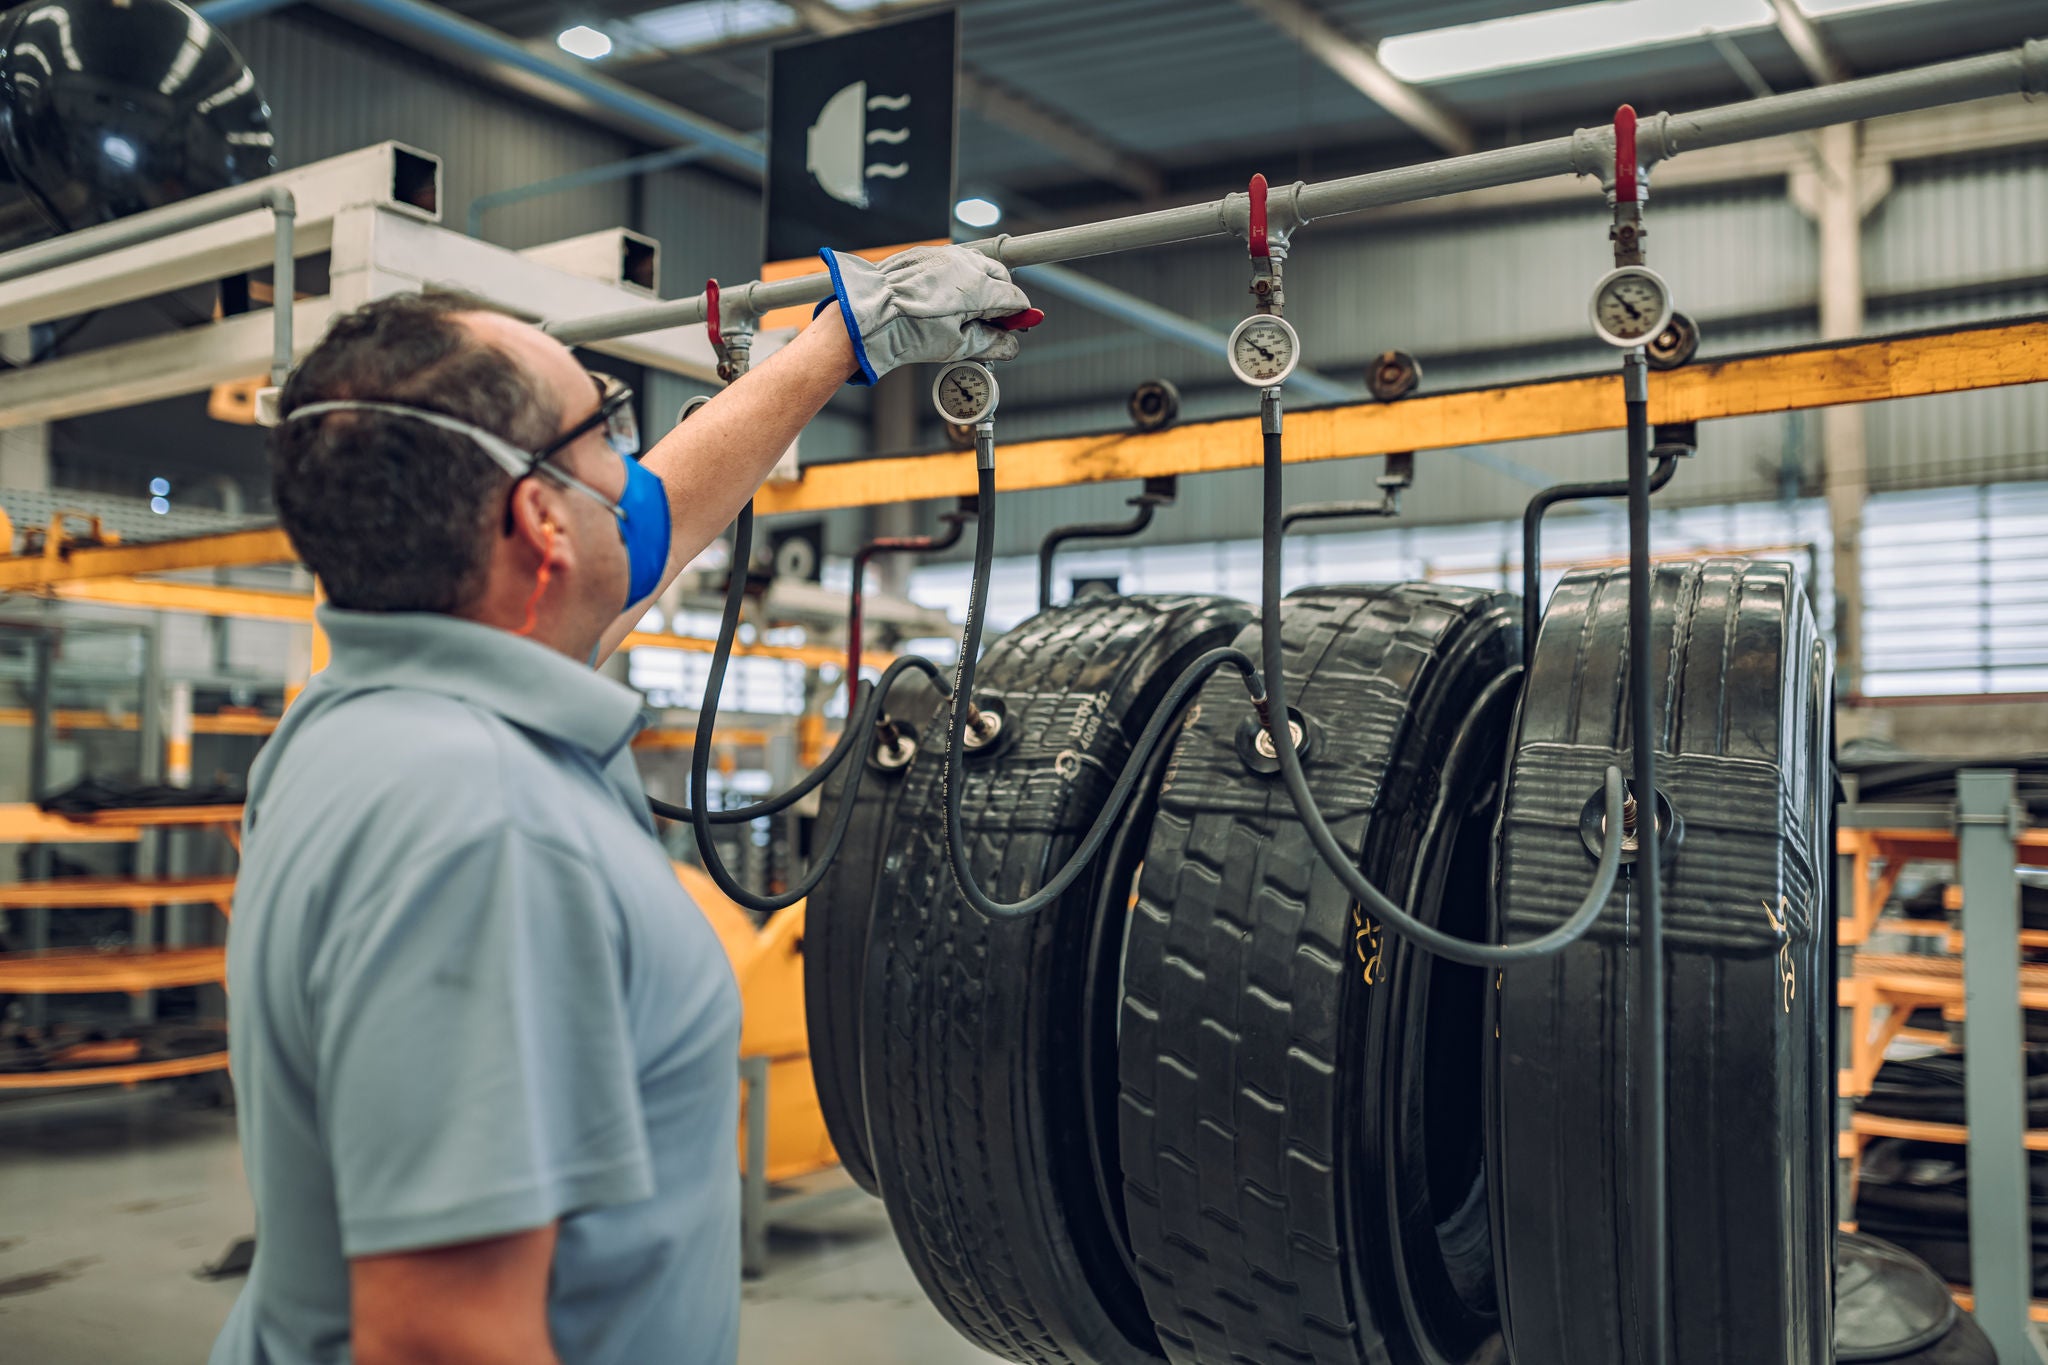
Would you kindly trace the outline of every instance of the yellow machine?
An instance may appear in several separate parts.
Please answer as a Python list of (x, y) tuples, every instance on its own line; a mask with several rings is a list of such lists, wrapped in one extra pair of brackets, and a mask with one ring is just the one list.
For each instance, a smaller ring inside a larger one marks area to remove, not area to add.
[[(743, 1015), (740, 1056), (764, 1058), (768, 1064), (767, 1178), (771, 1183), (793, 1180), (839, 1163), (820, 1112), (808, 1051), (802, 956), (806, 904), (801, 901), (773, 916), (764, 928), (757, 929), (748, 914), (726, 897), (701, 868), (678, 863), (674, 866), (679, 880), (714, 928), (730, 960), (741, 991)], [(743, 1118), (740, 1151), (746, 1151)]]

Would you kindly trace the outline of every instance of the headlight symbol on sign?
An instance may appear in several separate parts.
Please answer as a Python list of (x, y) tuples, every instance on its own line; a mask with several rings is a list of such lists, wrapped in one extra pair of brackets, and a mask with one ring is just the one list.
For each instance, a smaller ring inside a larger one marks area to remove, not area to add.
[(911, 95), (868, 95), (866, 81), (858, 81), (842, 87), (828, 100), (807, 132), (807, 169), (820, 186), (835, 199), (864, 209), (869, 206), (867, 183), (870, 178), (900, 179), (909, 173), (908, 162), (869, 161), (871, 147), (900, 146), (910, 138), (909, 128), (868, 127), (870, 114), (899, 114), (911, 105)]

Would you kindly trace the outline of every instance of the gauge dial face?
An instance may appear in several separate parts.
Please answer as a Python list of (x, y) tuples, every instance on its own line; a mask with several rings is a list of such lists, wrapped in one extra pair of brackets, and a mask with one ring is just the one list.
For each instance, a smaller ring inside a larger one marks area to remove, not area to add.
[(1672, 308), (1669, 290), (1662, 278), (1645, 267), (1627, 266), (1608, 273), (1596, 287), (1590, 310), (1592, 325), (1603, 341), (1626, 349), (1646, 344), (1669, 324)]
[(1250, 386), (1264, 388), (1279, 385), (1293, 372), (1299, 360), (1299, 341), (1294, 329), (1281, 317), (1255, 313), (1238, 324), (1229, 338), (1229, 362), (1236, 377)]
[(975, 362), (958, 362), (944, 367), (934, 383), (933, 396), (935, 405), (944, 419), (955, 424), (971, 425), (987, 419), (993, 412), (999, 399), (999, 387), (993, 374), (987, 367)]

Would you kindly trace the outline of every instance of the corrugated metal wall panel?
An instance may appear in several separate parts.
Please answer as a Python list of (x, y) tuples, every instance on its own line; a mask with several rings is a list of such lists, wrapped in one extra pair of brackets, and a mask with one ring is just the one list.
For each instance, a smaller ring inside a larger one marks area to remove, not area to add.
[[(392, 138), (438, 154), (445, 161), (443, 223), (460, 232), (470, 200), (478, 194), (534, 182), (628, 156), (644, 148), (557, 111), (468, 82), (446, 68), (318, 12), (290, 11), (227, 27), (228, 35), (249, 62), (274, 111), (281, 165), (295, 166)], [(624, 181), (497, 208), (485, 220), (489, 239), (518, 248), (630, 223), (631, 189)]]
[[(1335, 378), (1352, 379), (1369, 357), (1396, 345), (1423, 358), (1473, 355), (1560, 344), (1585, 351), (1587, 293), (1612, 260), (1597, 194), (1583, 207), (1451, 222), (1412, 223), (1353, 233), (1322, 225), (1302, 232), (1287, 268), (1288, 315), (1302, 335), (1308, 363)], [(1707, 322), (1794, 313), (1813, 307), (1817, 266), (1813, 232), (1777, 189), (1766, 188), (1672, 198), (1651, 216), (1653, 257), (1686, 309)], [(1013, 371), (1030, 382), (1013, 386), (1019, 407), (1061, 406), (1121, 392), (1155, 374), (1191, 387), (1214, 380), (1221, 365), (1182, 347), (1144, 337), (1075, 305), (1051, 301), (1052, 319)], [(1218, 241), (1191, 248), (1084, 261), (1076, 268), (1224, 332), (1248, 310), (1242, 250)]]
[(2041, 230), (2048, 217), (2048, 152), (2038, 151), (1929, 162), (1900, 167), (1891, 193), (1867, 222), (1865, 248), (1866, 287), (1874, 294), (1899, 293), (1991, 278), (2048, 277), (2048, 234)]
[(763, 240), (760, 196), (756, 190), (702, 171), (678, 170), (649, 175), (644, 181), (642, 229), (662, 242), (663, 295), (684, 298), (702, 290), (704, 279), (715, 277), (730, 283), (743, 283), (759, 276)]
[[(1901, 400), (1868, 406), (1869, 486), (1878, 491), (2048, 478), (2048, 383)], [(1898, 331), (2048, 312), (2048, 286), (1988, 296), (1872, 310), (1871, 330)]]

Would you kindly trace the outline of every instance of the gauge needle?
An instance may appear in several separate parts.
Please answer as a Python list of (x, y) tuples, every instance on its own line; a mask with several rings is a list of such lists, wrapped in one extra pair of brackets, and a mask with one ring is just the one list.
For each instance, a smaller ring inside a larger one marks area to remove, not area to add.
[(1258, 343), (1254, 340), (1247, 338), (1247, 342), (1266, 359), (1270, 360), (1274, 359), (1274, 353)]
[(1641, 321), (1643, 314), (1633, 306), (1624, 298), (1617, 296), (1617, 300), (1633, 320)]

